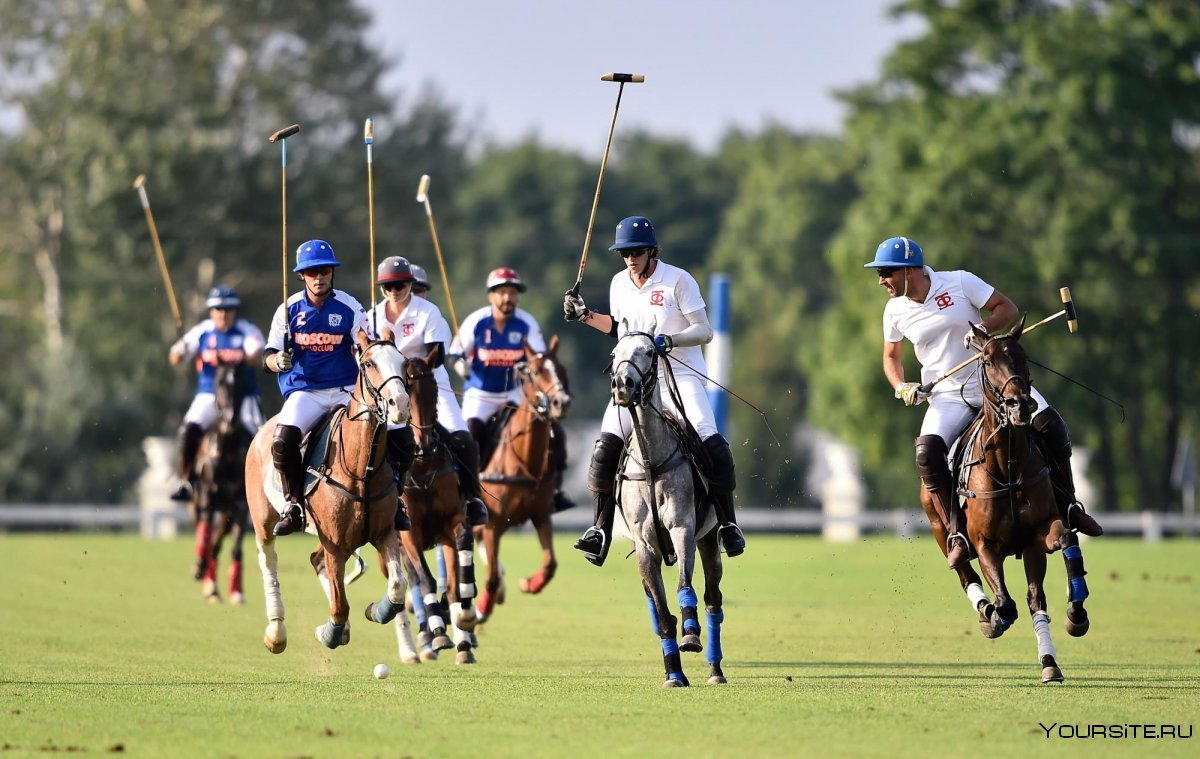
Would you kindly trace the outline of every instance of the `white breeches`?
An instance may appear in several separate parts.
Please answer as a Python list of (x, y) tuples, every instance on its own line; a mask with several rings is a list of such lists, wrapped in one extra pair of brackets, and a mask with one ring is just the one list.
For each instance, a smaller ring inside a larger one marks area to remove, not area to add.
[(288, 396), (278, 416), (278, 423), (298, 427), (302, 433), (308, 433), (326, 412), (338, 406), (349, 405), (352, 387), (316, 390), (298, 390)]
[(508, 403), (519, 405), (521, 398), (520, 391), (515, 389), (507, 393), (489, 393), (473, 388), (469, 388), (464, 391), (462, 406), (462, 416), (468, 419), (481, 419), (486, 421), (502, 407)]
[[(706, 439), (717, 433), (714, 415), (703, 381), (695, 375), (677, 373), (676, 377), (685, 415), (696, 429), (701, 439)], [(618, 406), (610, 400), (602, 421), (601, 431), (620, 436), (627, 441), (632, 431), (632, 422), (628, 409)], [(663, 409), (679, 413), (665, 389), (665, 379), (660, 375), (656, 384)]]
[[(444, 386), (439, 383), (436, 410), (437, 421), (450, 432), (466, 431), (467, 427), (464, 420), (455, 395), (448, 383)], [(403, 424), (388, 424), (389, 431), (403, 428), (407, 426), (407, 422)]]
[[(206, 431), (210, 429), (216, 420), (218, 411), (215, 394), (202, 392), (196, 394), (183, 420), (184, 424), (196, 424)], [(253, 436), (264, 422), (263, 415), (258, 396), (245, 396), (242, 401), (239, 417), (246, 430)]]
[[(939, 435), (946, 443), (950, 447), (975, 416), (982, 403), (982, 397), (968, 397), (973, 405), (968, 405), (958, 392), (935, 394), (929, 398), (927, 410), (921, 426), (920, 435)], [(1031, 388), (1031, 395), (1037, 403), (1036, 416), (1050, 407), (1047, 401), (1035, 388)]]

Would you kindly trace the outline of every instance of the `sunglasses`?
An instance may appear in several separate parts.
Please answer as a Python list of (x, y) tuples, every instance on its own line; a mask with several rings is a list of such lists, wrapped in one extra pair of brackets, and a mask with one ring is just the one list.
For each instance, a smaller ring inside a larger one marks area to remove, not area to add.
[(382, 288), (386, 291), (396, 291), (401, 290), (411, 285), (411, 282), (400, 282), (398, 283), (387, 283), (382, 285)]
[(896, 268), (879, 267), (875, 269), (875, 270), (879, 278), (888, 278), (892, 276), (897, 270)]
[(619, 251), (622, 258), (626, 258), (637, 257), (647, 253), (653, 249), (648, 247), (647, 248), (625, 249)]

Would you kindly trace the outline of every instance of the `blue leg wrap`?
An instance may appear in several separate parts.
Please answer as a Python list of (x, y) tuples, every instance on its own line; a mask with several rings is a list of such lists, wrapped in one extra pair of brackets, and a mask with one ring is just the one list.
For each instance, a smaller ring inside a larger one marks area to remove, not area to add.
[(392, 603), (386, 594), (374, 605), (372, 614), (374, 621), (381, 624), (385, 624), (391, 621), (403, 608), (402, 604), (396, 604)]
[(654, 600), (647, 594), (646, 598), (652, 625), (652, 631), (656, 636), (660, 634), (660, 622)]
[(710, 665), (719, 664), (723, 658), (723, 654), (721, 646), (721, 628), (724, 618), (723, 611), (716, 612), (706, 612), (706, 619), (708, 635), (707, 660)]
[(1064, 549), (1063, 554), (1068, 576), (1069, 592), (1068, 600), (1073, 603), (1081, 603), (1090, 595), (1084, 577), (1086, 573), (1083, 562), (1082, 551), (1077, 544)]
[(345, 624), (339, 625), (330, 620), (321, 629), (320, 642), (328, 648), (334, 649), (341, 645), (343, 635), (345, 628)]
[(437, 591), (439, 597), (447, 591), (447, 574), (444, 555), (439, 546), (435, 551), (437, 563)]
[(660, 639), (663, 655), (667, 679), (685, 682), (687, 681), (683, 674), (681, 665), (678, 642), (674, 639)]
[(698, 635), (700, 631), (699, 623), (696, 617), (696, 608), (698, 603), (696, 594), (693, 588), (689, 587), (685, 587), (678, 590), (678, 601), (682, 611), (683, 621), (682, 625), (684, 634), (694, 634)]
[(683, 587), (678, 592), (678, 601), (681, 608), (696, 607), (698, 604), (697, 596), (693, 588), (689, 587)]
[(419, 626), (427, 623), (427, 613), (419, 587), (413, 587), (410, 592), (410, 597), (412, 601), (414, 615)]

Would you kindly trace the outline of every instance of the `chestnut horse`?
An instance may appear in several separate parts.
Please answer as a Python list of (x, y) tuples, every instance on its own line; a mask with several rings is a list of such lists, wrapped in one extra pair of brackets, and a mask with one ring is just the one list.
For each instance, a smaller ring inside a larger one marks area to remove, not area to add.
[(228, 591), (230, 603), (239, 605), (244, 603), (242, 552), (243, 539), (249, 528), (249, 520), (244, 477), (245, 462), (251, 435), (241, 423), (240, 410), (245, 394), (245, 369), (243, 365), (221, 364), (217, 369), (215, 378), (216, 422), (202, 440), (196, 468), (196, 489), (192, 504), (196, 528), (196, 555), (195, 578), (202, 581), (202, 594), (210, 604), (222, 601), (216, 583), (219, 554), (225, 539), (231, 537)]
[[(415, 573), (413, 600), (421, 628), (418, 642), (423, 650), (432, 649), (432, 653), (454, 647), (458, 664), (475, 664), (472, 633), (476, 624), (476, 613), (472, 603), (475, 593), (473, 556), (475, 539), (465, 518), (464, 505), (458, 482), (458, 468), (450, 449), (442, 439), (444, 431), (437, 423), (436, 412), (438, 389), (431, 367), (423, 358), (408, 358), (405, 367), (405, 378), (411, 393), (411, 417), (409, 425), (413, 433), (415, 453), (402, 496), (411, 524), (410, 529), (399, 534), (411, 568)], [(446, 602), (437, 593), (437, 583), (423, 551), (440, 548), (446, 568)], [(396, 629), (403, 659), (412, 661), (404, 654), (413, 650), (406, 619), (396, 618)], [(447, 623), (453, 628), (453, 643), (447, 633)]]
[[(993, 337), (977, 325), (971, 326), (983, 347), (980, 370), (984, 399), (982, 411), (961, 438), (963, 473), (960, 477), (966, 502), (967, 534), (995, 600), (991, 602), (969, 562), (957, 571), (962, 586), (978, 615), (982, 634), (992, 639), (1003, 634), (1018, 617), (1016, 605), (1005, 586), (1003, 562), (1010, 555), (1022, 557), (1027, 581), (1027, 602), (1037, 643), (1043, 683), (1064, 681), (1050, 634), (1044, 583), (1048, 555), (1062, 548), (1068, 579), (1068, 605), (1064, 627), (1075, 638), (1086, 634), (1090, 623), (1083, 603), (1088, 595), (1082, 556), (1077, 537), (1060, 519), (1048, 471), (1048, 461), (1030, 430), (1036, 402), (1032, 399), (1026, 354), (1018, 342), (1025, 324), (1024, 316), (1008, 333)], [(944, 553), (946, 534), (931, 495), (923, 487), (921, 501)]]
[(521, 591), (538, 594), (553, 579), (557, 566), (552, 543), (553, 496), (558, 484), (552, 472), (549, 456), (551, 423), (565, 418), (570, 402), (566, 371), (556, 358), (558, 339), (556, 335), (551, 337), (546, 353), (536, 353), (526, 344), (524, 361), (515, 367), (521, 393), (521, 402), (504, 427), (499, 443), (482, 471), (483, 499), (489, 511), (489, 522), (478, 530), (487, 567), (487, 578), (478, 606), (481, 622), (491, 614), (495, 603), (501, 599), (502, 570), (499, 558), (499, 541), (508, 528), (530, 521), (535, 528), (543, 554), (543, 568), (530, 577), (521, 580)]
[[(355, 338), (359, 373), (347, 412), (339, 411), (329, 438), (326, 468), (305, 502), (310, 518), (307, 530), (315, 533), (321, 543), (309, 557), (330, 603), (330, 621), (316, 629), (317, 640), (330, 649), (349, 643), (349, 607), (345, 590), (345, 565), (356, 549), (370, 542), (386, 559), (388, 586), (385, 596), (373, 605), (375, 622), (387, 623), (403, 608), (405, 587), (401, 564), (402, 556), (394, 524), (397, 501), (392, 469), (386, 454), (386, 425), (403, 423), (407, 419), (409, 398), (403, 381), (403, 358), (386, 330), (383, 340), (370, 341), (361, 330)], [(273, 529), (280, 516), (273, 501), (282, 505), (282, 494), (270, 450), (278, 418), (273, 416), (259, 431), (252, 442), (246, 465), (247, 493), (263, 579), (268, 622), (263, 642), (272, 653), (282, 653), (288, 645)]]

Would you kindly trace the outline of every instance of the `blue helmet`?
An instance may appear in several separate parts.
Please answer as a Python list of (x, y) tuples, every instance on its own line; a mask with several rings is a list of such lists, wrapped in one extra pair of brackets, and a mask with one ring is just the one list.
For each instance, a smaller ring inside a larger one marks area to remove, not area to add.
[(224, 286), (218, 286), (212, 288), (209, 292), (205, 304), (206, 308), (211, 309), (235, 309), (240, 307), (241, 303), (237, 293), (231, 288)]
[(624, 219), (617, 225), (614, 244), (609, 247), (610, 252), (631, 249), (658, 247), (653, 225), (649, 219), (643, 216), (632, 216)]
[(875, 257), (873, 261), (864, 265), (864, 268), (891, 268), (924, 267), (923, 251), (916, 241), (903, 237), (892, 237), (880, 243), (876, 250)]
[(293, 271), (299, 273), (309, 269), (318, 268), (327, 266), (332, 267), (340, 266), (340, 262), (336, 258), (333, 248), (327, 242), (320, 240), (310, 240), (300, 245), (296, 250), (297, 264)]

